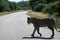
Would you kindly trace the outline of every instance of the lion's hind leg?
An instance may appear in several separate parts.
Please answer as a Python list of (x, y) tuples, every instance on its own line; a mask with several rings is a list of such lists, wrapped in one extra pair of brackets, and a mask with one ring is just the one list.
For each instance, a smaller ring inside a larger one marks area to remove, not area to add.
[(55, 37), (54, 36), (54, 28), (55, 27), (52, 26), (48, 27), (52, 32), (51, 38)]

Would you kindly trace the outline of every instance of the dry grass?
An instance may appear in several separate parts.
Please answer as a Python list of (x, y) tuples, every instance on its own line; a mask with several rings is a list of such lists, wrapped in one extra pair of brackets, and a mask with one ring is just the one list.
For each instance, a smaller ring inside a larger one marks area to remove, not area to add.
[(48, 14), (45, 14), (41, 12), (36, 12), (28, 11), (27, 15), (31, 16), (33, 18), (39, 18), (37, 19), (48, 18), (49, 17)]
[(17, 10), (17, 11), (5, 12), (0, 12), (0, 16), (3, 16), (9, 14), (16, 12), (24, 11), (22, 10)]
[(11, 13), (9, 12), (0, 12), (0, 16), (6, 15)]

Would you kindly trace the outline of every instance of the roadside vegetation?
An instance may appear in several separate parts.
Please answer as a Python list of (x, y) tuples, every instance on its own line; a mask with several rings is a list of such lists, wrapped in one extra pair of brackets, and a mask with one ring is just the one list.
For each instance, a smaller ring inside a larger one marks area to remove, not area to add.
[(16, 10), (16, 11), (4, 12), (0, 12), (0, 16), (8, 15), (9, 14), (17, 12), (23, 11), (25, 10)]
[(30, 0), (30, 3), (29, 1), (31, 8), (32, 6), (32, 11), (39, 12), (44, 12), (45, 14), (48, 13), (50, 15), (52, 15), (56, 17), (60, 17), (60, 0)]
[(30, 10), (31, 11), (28, 11), (27, 15), (31, 16), (30, 17), (39, 19), (48, 18), (49, 17), (48, 14), (45, 14), (41, 12), (34, 12)]
[(19, 11), (22, 10), (30, 10), (31, 8), (28, 1), (15, 2), (11, 2), (7, 0), (0, 0), (0, 16), (3, 15), (10, 14), (11, 12), (15, 12), (19, 10)]

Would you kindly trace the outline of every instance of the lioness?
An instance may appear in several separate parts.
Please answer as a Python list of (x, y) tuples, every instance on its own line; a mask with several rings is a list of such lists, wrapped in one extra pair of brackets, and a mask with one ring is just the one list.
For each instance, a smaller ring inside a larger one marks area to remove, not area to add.
[[(28, 16), (27, 21), (28, 24), (32, 23), (34, 26), (34, 30), (31, 36), (35, 37), (34, 36), (34, 35), (37, 29), (37, 33), (41, 36), (42, 36), (40, 32), (39, 34), (39, 27), (48, 27), (52, 32), (51, 38), (52, 37), (53, 39), (54, 35), (54, 27), (57, 31), (57, 29), (55, 25), (55, 21), (53, 19), (45, 18), (47, 19), (42, 19), (30, 18)], [(59, 30), (58, 32), (60, 32)]]

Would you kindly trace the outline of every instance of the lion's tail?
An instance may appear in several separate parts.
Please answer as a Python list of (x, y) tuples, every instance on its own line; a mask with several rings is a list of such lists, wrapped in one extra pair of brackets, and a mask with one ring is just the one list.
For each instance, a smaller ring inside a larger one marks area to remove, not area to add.
[(60, 32), (60, 30), (58, 31), (57, 27), (55, 26), (56, 31), (58, 32)]
[(59, 32), (60, 32), (60, 31), (58, 31), (57, 27), (56, 26), (56, 20), (54, 16), (52, 16), (52, 19), (54, 19), (53, 23), (54, 25), (54, 27), (58, 33)]
[(54, 27), (58, 33), (59, 32), (60, 32), (60, 29), (58, 32), (58, 30), (56, 26), (56, 21), (54, 21)]

